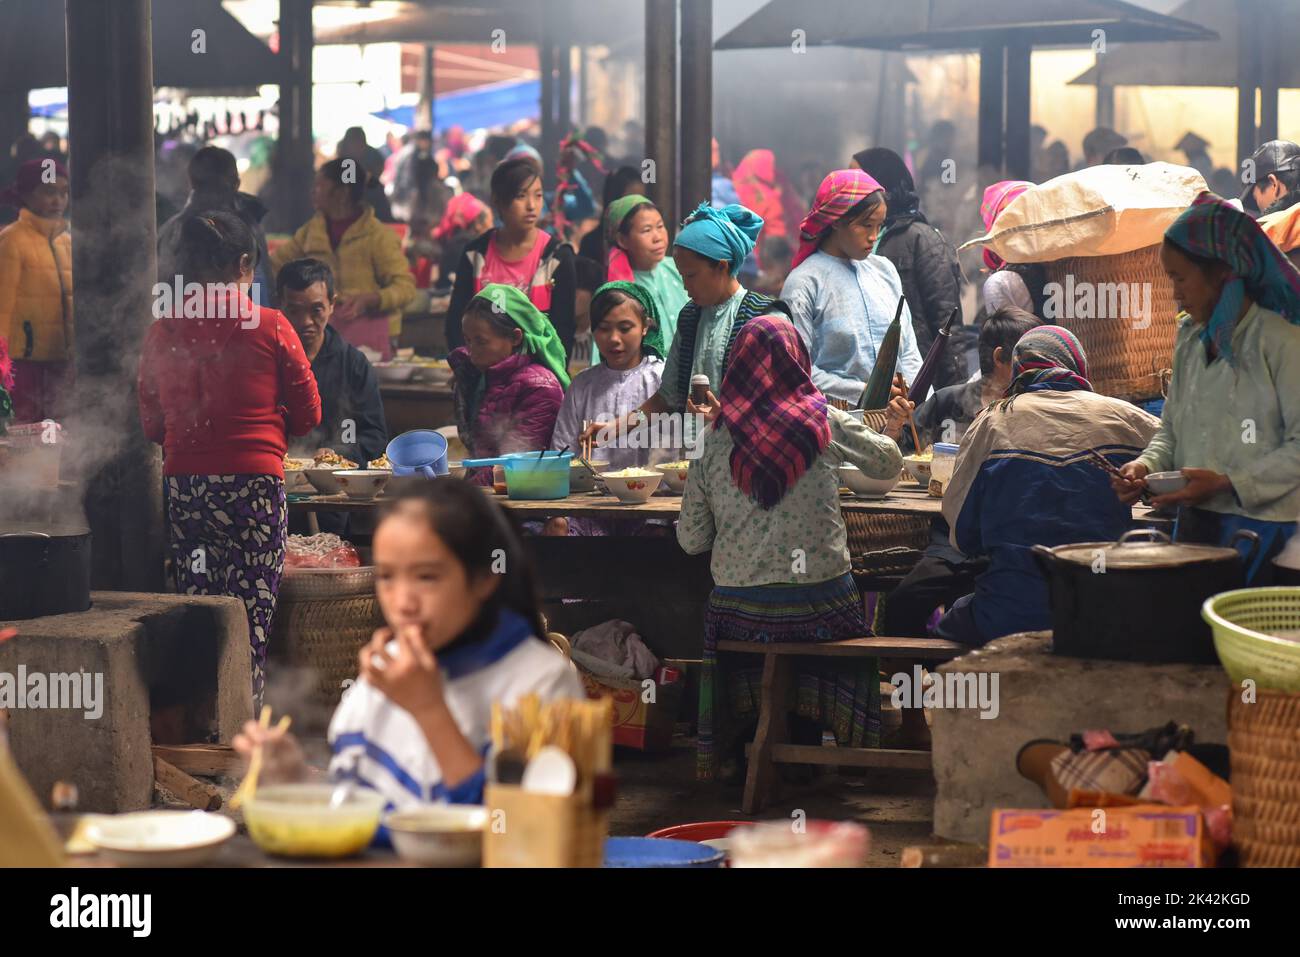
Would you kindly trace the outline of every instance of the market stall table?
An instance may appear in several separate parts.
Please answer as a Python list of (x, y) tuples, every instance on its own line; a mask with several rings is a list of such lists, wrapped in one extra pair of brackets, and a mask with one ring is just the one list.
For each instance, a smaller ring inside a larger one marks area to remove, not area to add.
[[(669, 527), (660, 535), (554, 537), (541, 535), (526, 536), (525, 546), (540, 572), (538, 585), (552, 627), (566, 635), (614, 617), (633, 622), (649, 646), (662, 658), (699, 659), (702, 646), (701, 624), (713, 584), (709, 566), (710, 554), (685, 555)], [(652, 519), (671, 524), (680, 513), (681, 496), (660, 494), (639, 505), (624, 504), (612, 495), (582, 492), (561, 500), (529, 501), (493, 496), (521, 522), (540, 522), (553, 515), (607, 520)], [(940, 515), (942, 501), (919, 488), (901, 487), (876, 500), (842, 496), (841, 507), (847, 513), (922, 516)], [(289, 511), (373, 511), (386, 500), (357, 501), (341, 496), (311, 496), (290, 500)], [(1148, 525), (1168, 521), (1148, 518), (1150, 510), (1140, 505), (1134, 512), (1135, 522)]]

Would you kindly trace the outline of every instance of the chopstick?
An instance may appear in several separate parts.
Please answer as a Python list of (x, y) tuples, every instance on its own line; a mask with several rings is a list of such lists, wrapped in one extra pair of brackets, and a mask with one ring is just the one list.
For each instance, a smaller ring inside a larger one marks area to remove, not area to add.
[(915, 424), (912, 410), (909, 407), (907, 415), (908, 422), (912, 433), (917, 454), (923, 453), (923, 448), (920, 442)]
[(1088, 453), (1096, 465), (1113, 476), (1121, 478), (1125, 478), (1118, 468), (1110, 462), (1095, 449), (1089, 449)]
[[(255, 747), (251, 757), (249, 769), (240, 786), (230, 800), (228, 806), (232, 809), (237, 809), (246, 801), (254, 796), (263, 761), (263, 746), (259, 743)], [(263, 730), (269, 729), (270, 724), (271, 710), (270, 705), (264, 705), (260, 713), (258, 724)], [(286, 715), (281, 718), (275, 730), (282, 732), (287, 731), (291, 723), (290, 717)]]

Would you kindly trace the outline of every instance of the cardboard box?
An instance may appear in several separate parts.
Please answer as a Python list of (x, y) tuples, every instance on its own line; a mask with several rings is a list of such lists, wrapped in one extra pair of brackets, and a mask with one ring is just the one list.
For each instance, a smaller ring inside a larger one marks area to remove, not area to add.
[(646, 751), (661, 751), (670, 749), (675, 724), (686, 682), (679, 680), (668, 685), (651, 682), (650, 687), (636, 679), (617, 679), (594, 675), (579, 667), (579, 671), (588, 697), (594, 699), (608, 696), (614, 700), (614, 720), (613, 741), (615, 745)]
[(1199, 808), (1192, 806), (1171, 807), (1166, 805), (1145, 804), (1102, 808), (994, 810), (990, 829), (989, 868), (1025, 867), (1116, 868), (1143, 867), (1213, 867), (1216, 859)]

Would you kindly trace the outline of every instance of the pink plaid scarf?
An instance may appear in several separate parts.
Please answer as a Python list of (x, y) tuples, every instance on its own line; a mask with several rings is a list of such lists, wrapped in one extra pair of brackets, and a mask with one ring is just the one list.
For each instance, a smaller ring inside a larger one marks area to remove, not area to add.
[(793, 259), (792, 268), (797, 266), (816, 251), (820, 241), (829, 227), (855, 205), (872, 193), (883, 189), (879, 182), (860, 169), (842, 169), (833, 172), (824, 178), (818, 189), (812, 209), (800, 224), (800, 245)]

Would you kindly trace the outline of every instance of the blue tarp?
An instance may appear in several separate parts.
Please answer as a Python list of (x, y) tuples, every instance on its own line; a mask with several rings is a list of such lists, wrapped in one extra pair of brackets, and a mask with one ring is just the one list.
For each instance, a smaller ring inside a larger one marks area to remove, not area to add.
[[(460, 126), (466, 130), (504, 126), (526, 119), (537, 119), (540, 115), (540, 80), (529, 80), (455, 92), (437, 97), (435, 104), (435, 124), (438, 130), (445, 130), (453, 126)], [(415, 106), (401, 106), (377, 111), (371, 115), (408, 127), (416, 126)]]

